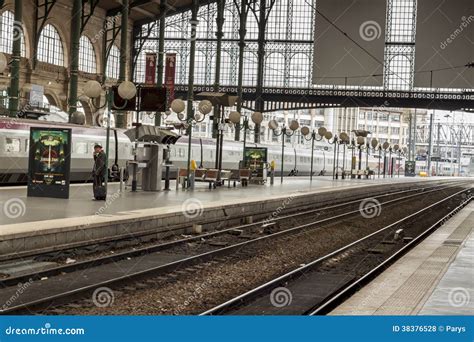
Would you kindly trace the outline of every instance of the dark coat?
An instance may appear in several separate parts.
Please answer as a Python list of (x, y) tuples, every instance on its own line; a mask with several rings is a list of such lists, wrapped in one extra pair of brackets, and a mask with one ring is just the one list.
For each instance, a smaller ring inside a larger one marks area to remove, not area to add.
[(94, 158), (93, 175), (96, 176), (100, 176), (105, 177), (106, 175), (106, 166), (105, 168), (106, 160), (106, 155), (104, 151), (100, 151), (102, 152), (96, 153), (94, 154)]

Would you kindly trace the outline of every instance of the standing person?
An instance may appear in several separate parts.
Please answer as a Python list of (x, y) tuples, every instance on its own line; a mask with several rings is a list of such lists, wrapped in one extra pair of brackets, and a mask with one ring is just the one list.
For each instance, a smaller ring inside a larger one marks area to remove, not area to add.
[(94, 160), (93, 172), (93, 184), (94, 200), (106, 200), (106, 193), (105, 186), (103, 185), (106, 175), (106, 156), (101, 145), (97, 144), (94, 147), (94, 152), (93, 156)]

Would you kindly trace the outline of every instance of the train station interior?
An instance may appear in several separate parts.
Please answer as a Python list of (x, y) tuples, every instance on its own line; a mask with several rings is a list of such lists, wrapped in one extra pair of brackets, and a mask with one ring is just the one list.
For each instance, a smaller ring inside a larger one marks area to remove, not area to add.
[(0, 0), (0, 314), (6, 315), (245, 316), (472, 316), (474, 310), (474, 1), (465, 0)]

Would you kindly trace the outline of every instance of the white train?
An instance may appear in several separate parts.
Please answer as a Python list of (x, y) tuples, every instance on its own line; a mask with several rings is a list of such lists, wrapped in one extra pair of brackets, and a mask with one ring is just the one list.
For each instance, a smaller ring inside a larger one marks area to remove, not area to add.
[[(459, 168), (459, 164), (457, 160), (452, 161), (448, 159), (439, 161), (438, 162), (434, 161), (431, 162), (431, 175), (442, 176), (474, 176), (474, 158), (471, 158), (470, 161), (464, 161), (464, 157), (460, 171)], [(428, 164), (426, 160), (416, 160), (416, 171), (418, 175), (421, 172), (428, 172)]]
[[(0, 184), (15, 184), (27, 182), (28, 158), (30, 127), (45, 127), (72, 128), (72, 145), (71, 182), (89, 181), (91, 177), (93, 146), (98, 143), (105, 146), (106, 140), (106, 129), (99, 127), (80, 126), (64, 123), (56, 123), (45, 121), (0, 117)], [(110, 138), (110, 149), (109, 164), (111, 169), (115, 170), (119, 167), (126, 167), (127, 161), (133, 160), (133, 144), (121, 129), (111, 129)], [(311, 149), (286, 147), (284, 159), (284, 175), (309, 175), (311, 167)], [(214, 139), (193, 139), (191, 157), (197, 164), (206, 168), (213, 168), (215, 164), (216, 143)], [(315, 146), (313, 166), (313, 173), (317, 175), (321, 174), (332, 175), (334, 164), (334, 146), (324, 142), (317, 142)], [(237, 169), (242, 158), (243, 142), (224, 141), (222, 169)], [(170, 146), (170, 160), (176, 167), (185, 168), (187, 161), (187, 138), (183, 137), (174, 145)], [(281, 145), (264, 145), (259, 146), (268, 148), (268, 161), (274, 160), (276, 164), (276, 175), (280, 174), (281, 150)], [(378, 173), (377, 169), (379, 165), (377, 155), (370, 154), (369, 159), (369, 167)], [(351, 151), (346, 149), (345, 170), (350, 170)], [(343, 154), (341, 146), (337, 165), (341, 173), (343, 164)], [(364, 153), (362, 160), (362, 168), (366, 167), (366, 158)], [(394, 174), (398, 169), (398, 162), (394, 163)]]

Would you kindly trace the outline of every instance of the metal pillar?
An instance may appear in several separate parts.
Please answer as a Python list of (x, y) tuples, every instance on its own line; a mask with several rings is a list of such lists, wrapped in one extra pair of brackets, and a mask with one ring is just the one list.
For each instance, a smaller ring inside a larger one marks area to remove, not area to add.
[(285, 143), (286, 133), (286, 129), (287, 128), (283, 127), (282, 132), (282, 151), (281, 156), (282, 154), (281, 167), (281, 175), (280, 173), (281, 184), (283, 183), (284, 173), (284, 159)]
[(379, 154), (378, 169), (378, 178), (380, 178), (381, 164), (381, 159), (382, 157), (381, 152), (381, 148), (379, 145)]
[[(165, 31), (167, 7), (167, 0), (160, 0), (160, 11), (159, 34), (159, 43), (158, 52), (157, 75), (157, 87), (159, 88), (163, 87), (163, 79), (164, 61)], [(157, 112), (155, 115), (155, 125), (160, 127), (161, 123), (161, 113)]]
[[(258, 25), (258, 47), (257, 56), (258, 60), (257, 75), (256, 98), (255, 106), (258, 111), (263, 113), (264, 109), (264, 102), (262, 98), (264, 82), (264, 77), (265, 45), (266, 23), (267, 15), (266, 17), (267, 7), (266, 0), (260, 0), (259, 16)], [(260, 142), (260, 124), (255, 124), (254, 137), (255, 144)]]
[(194, 73), (195, 65), (196, 43), (196, 34), (198, 22), (197, 17), (199, 6), (199, 0), (193, 0), (191, 13), (192, 14), (190, 22), (191, 26), (190, 53), (188, 83), (187, 106), (187, 117), (188, 125), (187, 129), (188, 139), (188, 147), (187, 170), (187, 184), (188, 188), (191, 187), (190, 174), (191, 153), (192, 139), (192, 121), (194, 117), (193, 103), (194, 99)]
[(71, 64), (69, 92), (68, 106), (69, 108), (69, 121), (71, 121), (71, 115), (77, 111), (78, 91), (78, 79), (80, 40), (80, 36), (82, 27), (82, 8), (83, 4), (82, 0), (74, 0), (73, 5), (71, 12), (71, 35), (70, 33), (71, 41)]
[[(246, 32), (247, 34), (246, 25), (248, 15), (248, 11), (247, 0), (241, 0), (240, 13), (239, 11), (240, 17), (239, 38), (239, 49), (238, 72), (238, 77), (237, 94), (238, 98), (237, 103), (237, 110), (240, 114), (242, 110), (243, 94), (243, 72), (244, 62), (245, 42)], [(240, 124), (236, 124), (234, 140), (239, 142), (240, 138)], [(246, 133), (244, 131), (244, 136)]]
[[(358, 167), (359, 173), (362, 169), (362, 145), (359, 145), (359, 156)], [(362, 178), (361, 174), (359, 174), (357, 178), (360, 179)]]
[(312, 182), (313, 174), (313, 170), (314, 152), (314, 145), (316, 137), (315, 138), (315, 133), (313, 130), (311, 140), (312, 141), (311, 146), (311, 158), (310, 175), (310, 182)]
[(346, 150), (346, 142), (344, 142), (343, 145), (343, 152), (342, 169), (342, 173), (341, 178), (344, 179), (345, 179), (345, 166)]
[(461, 171), (462, 165), (461, 161), (462, 153), (462, 126), (463, 125), (459, 126), (458, 151), (458, 177), (462, 176), (461, 175)]
[(429, 177), (431, 174), (431, 160), (433, 148), (433, 131), (434, 119), (434, 115), (432, 112), (430, 115), (429, 138), (429, 140), (428, 144), (429, 144), (428, 148), (428, 152), (427, 171)]
[[(16, 117), (19, 105), (19, 93), (20, 71), (21, 49), (21, 39), (14, 39), (13, 42), (11, 61), (11, 74), (9, 92), (9, 113), (10, 117)], [(20, 23), (22, 22), (22, 0), (15, 0), (15, 9), (14, 18), (15, 22)], [(20, 30), (21, 28), (17, 25), (16, 29)]]
[[(127, 77), (126, 75), (128, 48), (128, 24), (129, 4), (129, 0), (122, 0), (121, 21), (121, 31), (120, 62), (119, 77), (119, 81), (125, 81)], [(125, 116), (120, 112), (116, 117), (116, 127), (121, 128), (125, 128), (126, 124)]]
[[(216, 44), (216, 54), (215, 75), (215, 79), (213, 88), (216, 93), (219, 91), (220, 79), (222, 41), (223, 35), (224, 16), (225, 0), (217, 0), (217, 10), (216, 23), (217, 29), (215, 34), (217, 39)], [(223, 132), (221, 129), (221, 122), (224, 116), (224, 110), (223, 106), (218, 106), (214, 106), (213, 121), (213, 128), (212, 137), (216, 139), (216, 152), (215, 167), (220, 170), (222, 150), (223, 136)], [(220, 171), (218, 176), (220, 179)]]
[[(216, 61), (215, 68), (215, 78), (213, 88), (214, 92), (218, 92), (220, 83), (221, 67), (222, 44), (223, 32), (224, 16), (225, 0), (218, 0), (217, 3), (216, 30), (216, 53), (215, 57)], [(219, 106), (214, 106), (213, 120), (212, 131), (212, 137), (219, 141), (221, 132), (219, 129), (220, 118), (221, 112)], [(216, 163), (218, 163), (218, 159), (216, 155)]]
[(415, 107), (415, 112), (413, 118), (413, 125), (412, 150), (412, 160), (416, 160), (416, 151), (417, 133), (417, 110)]
[(436, 163), (436, 175), (439, 175), (439, 161), (441, 157), (440, 144), (440, 129), (441, 123), (438, 123), (437, 126), (437, 149), (438, 157)]
[(408, 160), (411, 161), (412, 159), (412, 139), (413, 123), (412, 116), (410, 113), (409, 117), (408, 126)]
[(134, 161), (132, 173), (132, 192), (136, 192), (137, 190), (137, 184), (138, 162), (137, 158), (138, 144), (138, 130), (140, 126), (140, 110), (139, 112), (140, 104), (140, 99), (138, 96), (137, 101), (136, 120), (135, 129), (136, 127), (135, 134), (135, 138), (134, 147), (135, 151), (134, 156)]

